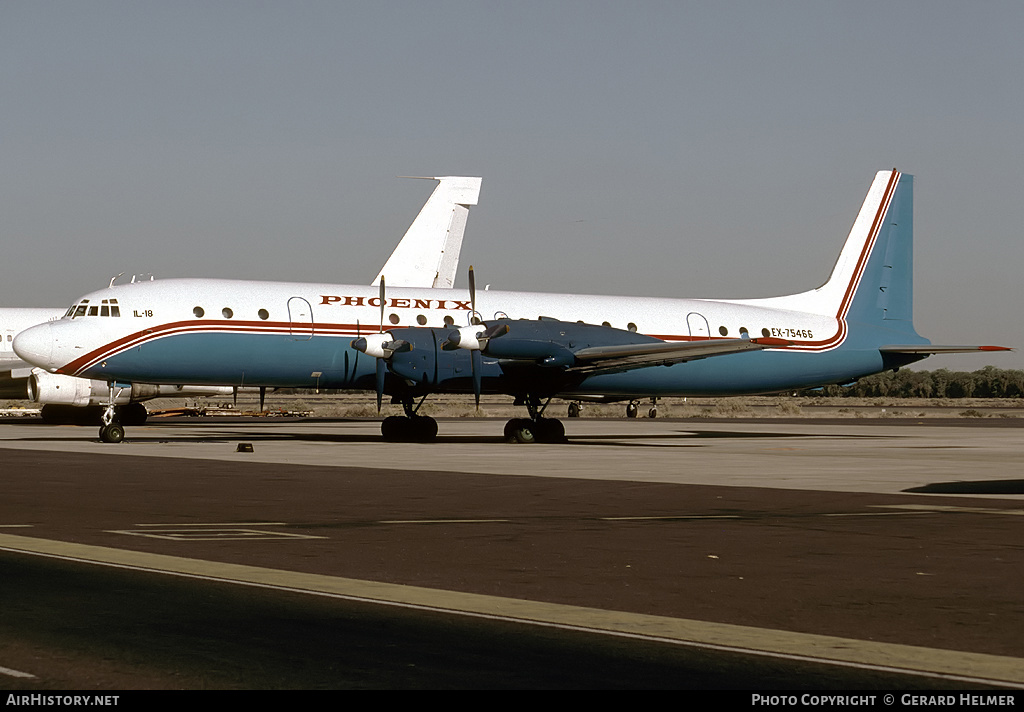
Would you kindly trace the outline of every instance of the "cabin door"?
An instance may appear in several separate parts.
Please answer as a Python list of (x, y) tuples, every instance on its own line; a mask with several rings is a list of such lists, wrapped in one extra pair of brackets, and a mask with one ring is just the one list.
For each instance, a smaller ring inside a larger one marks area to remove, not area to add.
[(290, 330), (291, 338), (295, 340), (309, 340), (312, 338), (314, 329), (313, 325), (312, 308), (308, 301), (301, 297), (291, 297), (287, 303), (290, 322)]
[(691, 339), (710, 339), (710, 329), (706, 318), (702, 315), (696, 312), (692, 312), (687, 315), (687, 321)]

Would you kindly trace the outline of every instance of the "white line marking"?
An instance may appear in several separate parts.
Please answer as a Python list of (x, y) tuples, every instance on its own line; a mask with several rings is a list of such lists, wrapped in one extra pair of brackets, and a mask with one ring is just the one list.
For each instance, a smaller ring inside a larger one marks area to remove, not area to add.
[(1024, 689), (1024, 668), (1019, 657), (921, 647), (677, 618), (614, 611), (354, 579), (187, 558), (10, 535), (0, 533), (0, 550), (96, 565), (352, 601), (468, 617), (720, 651), (961, 682)]
[(37, 677), (29, 673), (24, 672), (0, 666), (0, 674), (7, 675), (11, 677), (22, 678), (33, 678)]
[(978, 507), (969, 507), (950, 505), (928, 505), (906, 504), (898, 504), (896, 505), (871, 505), (876, 507), (911, 511), (915, 513), (944, 512), (994, 514), (1024, 516), (1024, 509), (1002, 509)]

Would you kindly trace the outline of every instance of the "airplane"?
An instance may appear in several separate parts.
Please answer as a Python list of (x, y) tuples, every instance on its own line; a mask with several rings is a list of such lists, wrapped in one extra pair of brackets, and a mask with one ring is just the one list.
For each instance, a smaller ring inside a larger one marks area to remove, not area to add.
[[(385, 269), (395, 283), (412, 287), (452, 287), (455, 277), (470, 205), (477, 205), (482, 181), (481, 177), (442, 176), (427, 178), (439, 182), (372, 284), (378, 284)], [(107, 403), (109, 389), (106, 382), (43, 372), (19, 359), (13, 351), (13, 340), (21, 332), (42, 322), (59, 320), (63, 316), (87, 316), (86, 310), (76, 315), (61, 309), (37, 308), (0, 308), (0, 397), (29, 400), (43, 405), (40, 415), (49, 423), (89, 423), (100, 418), (101, 406)], [(143, 424), (148, 414), (141, 402), (160, 397), (232, 396), (238, 387), (229, 386), (163, 385), (137, 382), (119, 390), (115, 404), (119, 421), (125, 424)], [(95, 309), (95, 315), (120, 314), (120, 309), (115, 299)]]
[[(62, 319), (26, 330), (14, 340), (19, 356), (49, 372), (107, 381), (111, 395), (131, 382), (220, 384), (375, 390), (379, 410), (384, 394), (403, 406), (405, 415), (386, 418), (380, 427), (386, 440), (430, 441), (436, 437), (437, 422), (416, 412), (429, 393), (503, 393), (527, 407), (529, 418), (514, 418), (505, 425), (505, 438), (521, 442), (564, 440), (564, 426), (543, 414), (551, 399), (587, 396), (626, 400), (642, 397), (762, 394), (853, 382), (868, 375), (905, 366), (933, 354), (1011, 350), (1000, 346), (935, 346), (915, 331), (912, 320), (913, 178), (894, 169), (876, 174), (828, 281), (816, 289), (779, 297), (737, 300), (654, 298), (492, 291), (477, 293), (472, 275), (469, 290), (398, 287), (387, 293), (384, 278), (374, 287), (203, 279), (176, 279), (117, 286), (84, 295)], [(124, 438), (124, 429), (109, 412), (100, 431), (101, 440), (114, 443)], [(88, 316), (96, 306), (116, 300), (121, 306), (121, 318)]]
[[(51, 424), (90, 424), (101, 420), (109, 389), (104, 381), (90, 380), (45, 373), (18, 358), (12, 348), (13, 341), (20, 332), (44, 322), (59, 320), (65, 311), (46, 308), (0, 308), (0, 391), (0, 398), (25, 399), (42, 405), (40, 414), (44, 421)], [(141, 425), (149, 415), (142, 402), (161, 397), (217, 396), (232, 396), (234, 391), (233, 387), (199, 386), (186, 385), (177, 386), (136, 383), (121, 392), (115, 402), (116, 413), (119, 421), (125, 424)]]

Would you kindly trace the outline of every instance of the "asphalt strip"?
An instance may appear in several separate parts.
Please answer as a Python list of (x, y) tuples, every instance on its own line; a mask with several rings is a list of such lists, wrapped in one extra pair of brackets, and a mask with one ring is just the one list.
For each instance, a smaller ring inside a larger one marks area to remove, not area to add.
[(249, 566), (18, 536), (0, 533), (0, 549), (115, 567), (431, 611), (676, 644), (693, 647), (789, 659), (1024, 689), (1024, 660), (1018, 658), (869, 641), (565, 605)]

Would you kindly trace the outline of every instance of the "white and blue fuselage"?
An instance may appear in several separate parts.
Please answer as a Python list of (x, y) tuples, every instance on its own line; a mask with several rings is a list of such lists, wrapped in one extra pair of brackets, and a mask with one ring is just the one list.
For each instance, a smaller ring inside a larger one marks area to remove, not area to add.
[[(536, 320), (543, 317), (599, 325), (675, 342), (770, 338), (785, 342), (777, 348), (721, 355), (678, 363), (589, 375), (572, 385), (572, 393), (623, 397), (755, 394), (846, 382), (923, 358), (929, 342), (915, 333), (912, 323), (912, 179), (894, 170), (877, 174), (829, 280), (816, 290), (781, 297), (749, 300), (673, 299), (494, 291), (476, 293), (475, 310), (482, 319)], [(452, 328), (468, 325), (474, 308), (467, 290), (393, 287), (383, 297), (376, 287), (199, 279), (170, 279), (113, 286), (84, 296), (61, 320), (26, 331), (15, 344), (22, 357), (48, 371), (117, 383), (200, 384), (279, 387), (372, 388), (376, 364), (373, 357), (352, 347), (354, 338), (383, 331), (413, 327)], [(447, 365), (456, 371), (470, 364), (456, 359)], [(501, 390), (500, 381), (491, 380), (484, 390)]]

